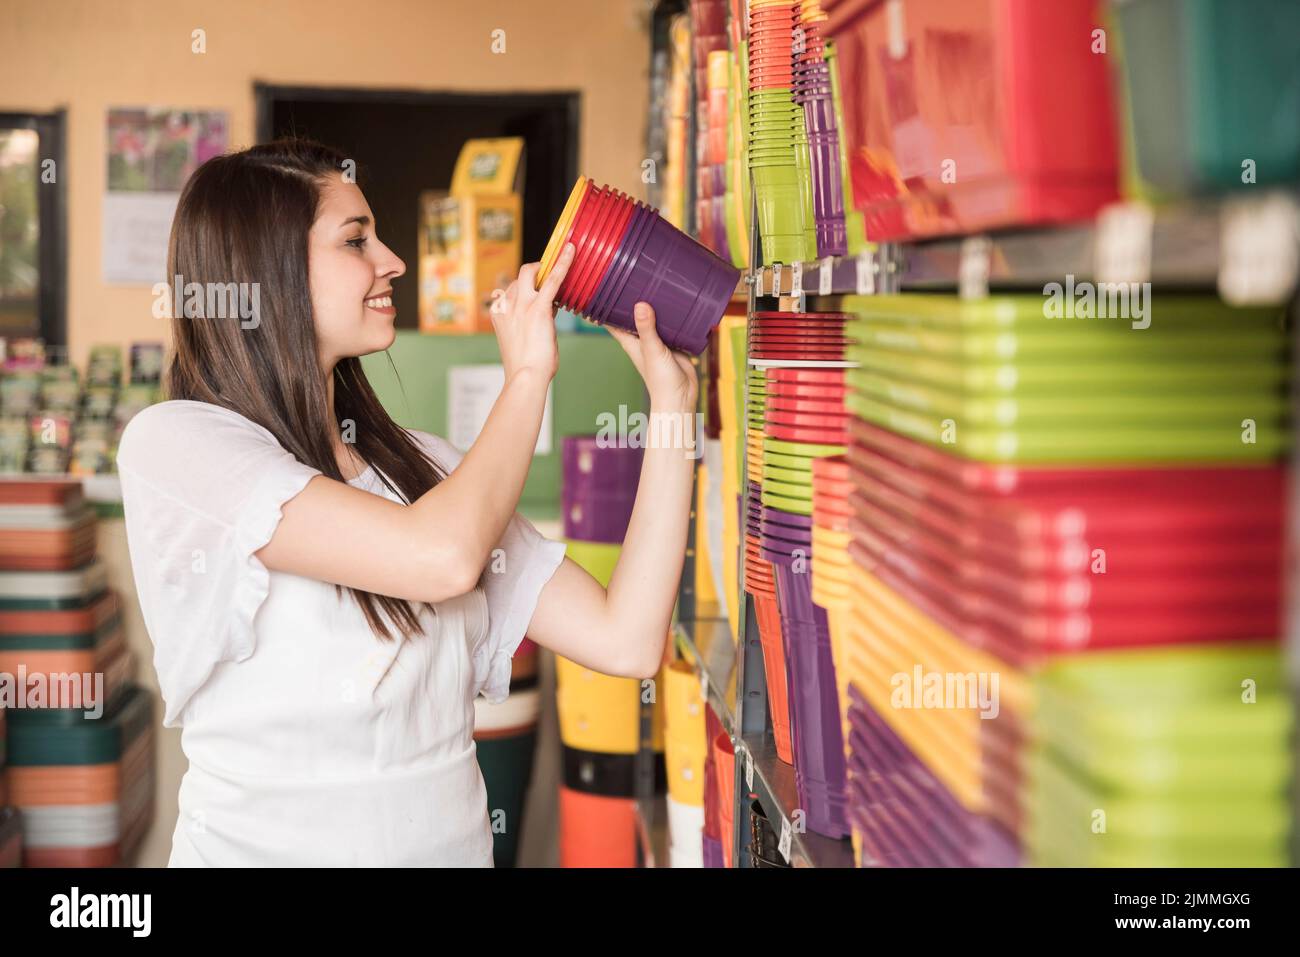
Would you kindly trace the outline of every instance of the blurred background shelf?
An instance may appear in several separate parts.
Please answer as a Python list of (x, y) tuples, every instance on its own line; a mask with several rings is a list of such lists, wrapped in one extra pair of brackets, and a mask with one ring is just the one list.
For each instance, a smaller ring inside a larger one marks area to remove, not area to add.
[(1300, 259), (1300, 202), (1292, 192), (1262, 191), (1259, 196), (1209, 200), (1153, 208), (1137, 204), (1118, 204), (1106, 210), (1094, 223), (910, 243), (885, 243), (855, 257), (832, 257), (807, 263), (765, 266), (742, 277), (762, 296), (792, 296), (797, 284), (806, 296), (860, 294), (963, 287), (965, 283), (1005, 288), (1038, 287), (1073, 276), (1076, 281), (1149, 282), (1169, 288), (1218, 288), (1226, 301), (1281, 304), (1294, 293)]

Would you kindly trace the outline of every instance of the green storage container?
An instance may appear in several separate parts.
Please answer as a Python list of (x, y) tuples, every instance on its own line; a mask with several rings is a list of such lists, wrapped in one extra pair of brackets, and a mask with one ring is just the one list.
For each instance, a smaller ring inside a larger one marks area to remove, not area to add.
[(1243, 162), (1255, 162), (1255, 184), (1284, 184), (1300, 178), (1300, 4), (1293, 0), (1127, 0), (1113, 5), (1122, 45), (1123, 78), (1134, 157), (1146, 192), (1173, 197), (1245, 188)]

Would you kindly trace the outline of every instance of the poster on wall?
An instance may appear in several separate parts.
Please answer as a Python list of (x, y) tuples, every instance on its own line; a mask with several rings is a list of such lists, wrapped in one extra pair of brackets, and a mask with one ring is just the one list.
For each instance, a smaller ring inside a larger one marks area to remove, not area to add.
[[(447, 439), (460, 450), (467, 451), (477, 438), (505, 384), (505, 366), (497, 364), (451, 366), (448, 377), (448, 420)], [(552, 393), (549, 385), (544, 406), (543, 418), (534, 451), (534, 455), (549, 455), (552, 450)]]
[(107, 183), (103, 208), (102, 251), (104, 282), (117, 285), (149, 285), (170, 279), (166, 275), (167, 245), (171, 223), (182, 187), (193, 171), (206, 160), (227, 150), (228, 124), (225, 112), (146, 108), (110, 108), (107, 114)]

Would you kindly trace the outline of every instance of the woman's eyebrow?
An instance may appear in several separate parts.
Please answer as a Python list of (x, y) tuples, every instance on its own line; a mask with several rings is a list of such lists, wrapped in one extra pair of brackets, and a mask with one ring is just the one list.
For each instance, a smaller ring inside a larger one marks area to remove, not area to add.
[(371, 221), (369, 216), (363, 215), (348, 218), (341, 223), (339, 228), (343, 228), (354, 223), (358, 224), (364, 227), (370, 224)]

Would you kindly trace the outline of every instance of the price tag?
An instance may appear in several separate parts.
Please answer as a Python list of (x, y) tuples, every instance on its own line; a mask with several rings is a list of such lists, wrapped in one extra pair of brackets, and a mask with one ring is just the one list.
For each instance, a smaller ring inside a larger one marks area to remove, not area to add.
[(1150, 207), (1140, 203), (1119, 203), (1103, 209), (1096, 221), (1095, 276), (1097, 283), (1142, 283), (1150, 280), (1153, 215)]
[(790, 857), (792, 840), (792, 833), (791, 826), (787, 818), (786, 819), (783, 814), (781, 824), (781, 832), (778, 845), (778, 850), (784, 859), (789, 861)]
[(753, 783), (754, 771), (752, 753), (745, 749), (745, 761), (744, 765), (745, 771), (745, 777), (747, 790), (753, 792)]
[(803, 294), (803, 266), (802, 262), (796, 262), (791, 265), (791, 297), (800, 298)]
[(1219, 291), (1225, 301), (1235, 305), (1278, 303), (1285, 300), (1295, 286), (1300, 262), (1300, 208), (1288, 197), (1279, 194), (1260, 198), (1235, 198), (1224, 202), (1221, 215)]
[(870, 252), (864, 250), (856, 259), (856, 290), (858, 295), (869, 295), (874, 294), (875, 290), (873, 261)]
[(781, 291), (781, 286), (782, 264), (776, 262), (772, 267), (772, 295), (779, 296)]
[(707, 672), (702, 669), (700, 675), (700, 688), (701, 700), (707, 703), (708, 699), (709, 681)]
[(827, 257), (820, 262), (818, 289), (818, 295), (825, 296), (832, 294), (833, 284), (833, 258)]
[(992, 246), (991, 240), (985, 236), (972, 236), (963, 240), (960, 257), (959, 270), (959, 294), (961, 299), (978, 299), (987, 297)]

